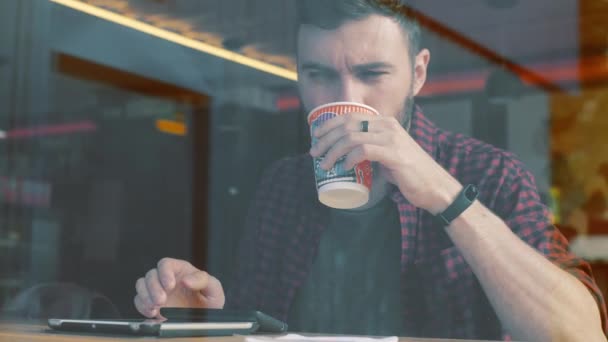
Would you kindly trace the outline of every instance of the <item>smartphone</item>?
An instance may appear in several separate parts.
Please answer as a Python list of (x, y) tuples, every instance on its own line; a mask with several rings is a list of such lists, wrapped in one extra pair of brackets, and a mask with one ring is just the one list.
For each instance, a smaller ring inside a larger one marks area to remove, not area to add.
[(252, 310), (237, 310), (215, 309), (183, 308), (166, 307), (160, 309), (160, 314), (171, 322), (177, 322), (181, 321), (190, 322), (252, 322), (258, 324), (257, 332), (270, 333), (278, 333), (287, 332), (288, 326), (286, 323), (260, 311)]
[(143, 336), (176, 337), (217, 336), (222, 336), (238, 334), (250, 334), (258, 330), (259, 326), (256, 322), (249, 321), (213, 322), (185, 322), (187, 321), (174, 322), (155, 320), (91, 320), (69, 319), (52, 318), (48, 320), (48, 325), (51, 329), (62, 332), (75, 332), (101, 334), (113, 334)]

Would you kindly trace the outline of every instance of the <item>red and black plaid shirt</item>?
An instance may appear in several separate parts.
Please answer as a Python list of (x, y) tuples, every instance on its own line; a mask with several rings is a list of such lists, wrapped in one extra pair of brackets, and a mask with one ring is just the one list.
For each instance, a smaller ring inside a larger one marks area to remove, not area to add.
[[(227, 307), (258, 309), (285, 320), (296, 292), (305, 280), (314, 260), (320, 237), (328, 222), (328, 208), (319, 203), (316, 192), (311, 158), (307, 155), (282, 160), (274, 164), (264, 175), (249, 214), (238, 254), (238, 264), (232, 284), (227, 292)], [(427, 337), (494, 339), (508, 338), (476, 277), (443, 228), (437, 224), (429, 213), (410, 204), (396, 188), (391, 196), (400, 213), (402, 244), (401, 258), (402, 300), (404, 309), (403, 326), (410, 334)], [(419, 109), (413, 115), (410, 134), (424, 150), (463, 184), (476, 184), (480, 191), (479, 200), (505, 221), (515, 234), (564, 270), (572, 274), (588, 287), (599, 304), (604, 330), (607, 324), (604, 300), (592, 277), (589, 265), (568, 251), (567, 241), (551, 223), (549, 211), (541, 202), (532, 176), (512, 154), (467, 137), (441, 130), (426, 118)]]

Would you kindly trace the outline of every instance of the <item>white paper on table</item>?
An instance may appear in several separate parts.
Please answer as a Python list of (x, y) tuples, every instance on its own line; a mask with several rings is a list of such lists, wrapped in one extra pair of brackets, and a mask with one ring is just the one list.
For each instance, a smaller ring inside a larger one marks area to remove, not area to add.
[(278, 341), (295, 342), (398, 342), (397, 336), (378, 338), (347, 336), (304, 336), (296, 334), (289, 334), (277, 337), (265, 336), (249, 336), (244, 340), (247, 342), (274, 342)]

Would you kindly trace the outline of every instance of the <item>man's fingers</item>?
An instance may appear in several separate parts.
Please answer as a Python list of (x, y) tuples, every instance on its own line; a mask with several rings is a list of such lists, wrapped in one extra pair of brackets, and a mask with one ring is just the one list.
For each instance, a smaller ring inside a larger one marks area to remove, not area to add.
[(136, 282), (136, 288), (137, 294), (141, 299), (143, 304), (147, 305), (148, 306), (153, 305), (153, 303), (148, 292), (147, 287), (145, 283), (145, 278), (139, 278)]
[(139, 312), (148, 317), (153, 316), (154, 312), (155, 305), (150, 298), (144, 278), (139, 278), (136, 283), (136, 288), (137, 294), (135, 297), (134, 302)]
[(182, 283), (192, 291), (196, 291), (199, 295), (199, 300), (203, 302), (206, 307), (213, 308), (222, 308), (225, 303), (225, 297), (221, 283), (218, 279), (203, 271), (197, 271), (187, 275), (182, 279)]
[(145, 302), (144, 301), (141, 296), (139, 296), (139, 294), (135, 296), (134, 301), (135, 306), (138, 311), (139, 312), (146, 317), (151, 318), (156, 317), (158, 314), (158, 309), (155, 307), (151, 307)]
[(336, 162), (338, 160), (344, 156), (348, 155), (354, 149), (366, 145), (375, 145), (379, 146), (384, 145), (385, 137), (377, 133), (372, 133), (354, 132), (356, 133), (351, 133), (343, 137), (328, 150), (320, 166), (326, 169), (330, 169)]
[[(382, 119), (368, 115), (363, 115), (343, 120), (344, 122), (330, 130), (319, 136), (315, 145), (311, 147), (310, 154), (314, 157), (320, 157), (327, 153), (329, 149), (346, 137), (358, 133), (363, 133), (368, 136), (374, 134), (381, 133), (384, 135), (387, 130), (391, 127), (391, 121)], [(365, 120), (369, 121), (367, 132), (361, 132), (361, 122)], [(369, 119), (375, 119), (372, 121)]]
[(223, 290), (220, 280), (210, 275), (209, 278), (208, 285), (203, 291), (202, 289), (202, 294), (210, 300), (215, 301), (223, 307), (225, 299)]
[(151, 302), (155, 305), (163, 305), (166, 301), (167, 297), (166, 293), (159, 280), (158, 273), (156, 269), (152, 269), (146, 274), (145, 281), (146, 286)]
[[(352, 131), (356, 131), (356, 128), (350, 128), (348, 123), (344, 124), (333, 129), (324, 135), (318, 140), (314, 146), (312, 146), (310, 152), (313, 157), (319, 157), (326, 153), (326, 151), (342, 137)], [(352, 126), (353, 124), (349, 125)]]
[(210, 278), (211, 278), (209, 274), (203, 271), (195, 271), (183, 277), (182, 281), (184, 285), (192, 290), (198, 291), (202, 291), (206, 289), (209, 284)]
[(387, 160), (390, 158), (385, 152), (384, 147), (373, 145), (361, 145), (350, 152), (346, 157), (344, 161), (344, 165), (345, 169), (351, 169), (357, 164), (366, 160), (373, 161), (379, 161), (380, 159)]
[(351, 114), (340, 115), (329, 120), (324, 123), (313, 132), (315, 137), (321, 137), (323, 136), (332, 130), (350, 120), (359, 122), (363, 120), (371, 121), (380, 117), (363, 113), (349, 113)]
[(157, 267), (159, 280), (166, 292), (170, 292), (175, 288), (178, 275), (186, 273), (190, 271), (195, 268), (191, 264), (183, 260), (174, 259), (170, 258), (163, 258), (158, 262)]
[(163, 258), (158, 262), (157, 268), (149, 270), (144, 277), (137, 280), (136, 287), (137, 294), (134, 299), (134, 303), (138, 311), (147, 317), (157, 317), (161, 318), (160, 312), (160, 308), (169, 304), (176, 306), (187, 306), (198, 305), (208, 299), (205, 291), (209, 291), (216, 294), (217, 300), (210, 304), (214, 307), (223, 308), (224, 300), (223, 290), (219, 281), (211, 282), (211, 290), (207, 289), (210, 280), (216, 280), (205, 272), (199, 270), (186, 261), (182, 260), (167, 258)]

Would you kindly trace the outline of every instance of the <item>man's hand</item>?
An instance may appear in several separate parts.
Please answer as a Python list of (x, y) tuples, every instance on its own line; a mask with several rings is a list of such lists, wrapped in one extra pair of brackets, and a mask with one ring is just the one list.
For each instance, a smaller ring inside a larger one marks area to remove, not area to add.
[[(328, 121), (313, 133), (318, 140), (317, 144), (311, 148), (310, 154), (314, 157), (326, 155), (321, 166), (326, 169), (331, 168), (340, 157), (346, 156), (344, 168), (350, 169), (356, 164), (365, 160), (379, 162), (382, 175), (390, 182), (398, 187), (403, 195), (413, 204), (434, 214), (441, 212), (452, 202), (462, 188), (460, 184), (417, 144), (410, 135), (394, 117), (374, 116), (363, 114), (349, 114), (336, 117)], [(363, 120), (369, 121), (368, 132), (361, 132), (360, 127)]]
[(142, 315), (150, 318), (155, 317), (161, 318), (160, 307), (184, 307), (207, 308), (223, 308), (225, 301), (224, 291), (219, 280), (205, 272), (196, 268), (186, 261), (168, 258), (163, 258), (158, 262), (157, 268), (149, 270), (145, 276), (138, 279), (136, 283), (137, 294), (134, 299), (135, 306)]

